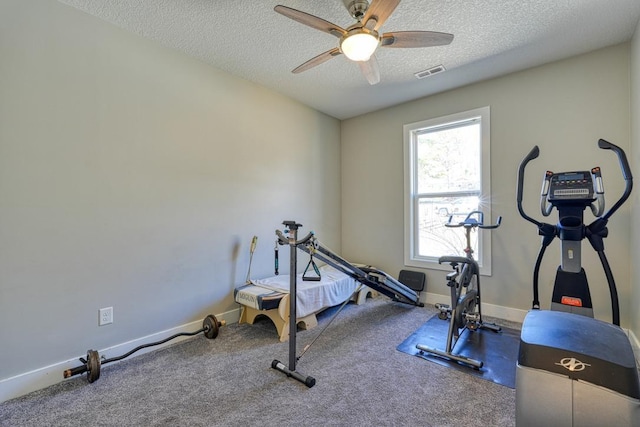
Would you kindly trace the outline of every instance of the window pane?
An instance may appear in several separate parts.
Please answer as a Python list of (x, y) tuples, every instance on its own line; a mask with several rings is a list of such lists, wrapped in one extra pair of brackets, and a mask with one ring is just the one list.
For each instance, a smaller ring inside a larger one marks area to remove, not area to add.
[(429, 129), (417, 134), (417, 193), (440, 193), (462, 191), (480, 191), (480, 125), (476, 120), (452, 127)]
[[(469, 213), (479, 209), (479, 199), (476, 195), (456, 198), (446, 197), (424, 197), (419, 199), (418, 216), (419, 229), (417, 242), (418, 246), (417, 251), (418, 256), (423, 257), (437, 258), (444, 255), (454, 255), (465, 256), (466, 241), (464, 227), (452, 228), (444, 226), (450, 219), (453, 224), (463, 221)], [(471, 244), (475, 256), (478, 250), (477, 232), (471, 234)]]

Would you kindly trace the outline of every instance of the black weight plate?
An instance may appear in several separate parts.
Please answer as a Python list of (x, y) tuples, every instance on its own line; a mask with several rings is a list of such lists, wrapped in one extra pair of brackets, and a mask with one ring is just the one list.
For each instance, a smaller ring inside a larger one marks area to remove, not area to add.
[(204, 335), (209, 339), (214, 339), (218, 336), (219, 330), (219, 324), (215, 316), (210, 313), (203, 321)]
[(100, 370), (101, 364), (98, 352), (94, 350), (88, 350), (87, 355), (87, 378), (90, 384), (99, 379), (100, 375)]

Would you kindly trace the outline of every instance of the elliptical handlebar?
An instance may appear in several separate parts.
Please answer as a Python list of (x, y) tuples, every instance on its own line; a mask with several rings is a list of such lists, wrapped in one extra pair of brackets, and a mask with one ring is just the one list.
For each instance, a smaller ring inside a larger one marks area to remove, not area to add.
[(526, 214), (522, 206), (524, 179), (525, 168), (530, 161), (536, 159), (539, 155), (540, 151), (538, 146), (536, 144), (533, 148), (522, 161), (519, 166), (518, 170), (517, 185), (517, 204), (518, 210), (521, 216), (528, 221), (534, 224), (540, 228), (543, 224), (531, 217)]
[(625, 181), (632, 181), (632, 176), (631, 171), (627, 160), (626, 155), (622, 149), (614, 144), (607, 141), (603, 139), (599, 139), (598, 144), (599, 148), (604, 149), (610, 149), (614, 151), (617, 155), (619, 159), (621, 168)]
[(633, 179), (631, 171), (625, 152), (618, 146), (603, 139), (599, 139), (598, 143), (598, 147), (602, 149), (609, 149), (615, 152), (618, 158), (622, 175), (625, 181), (625, 189), (622, 195), (619, 199), (602, 217), (604, 220), (608, 220), (615, 212), (627, 199), (631, 193), (633, 185)]

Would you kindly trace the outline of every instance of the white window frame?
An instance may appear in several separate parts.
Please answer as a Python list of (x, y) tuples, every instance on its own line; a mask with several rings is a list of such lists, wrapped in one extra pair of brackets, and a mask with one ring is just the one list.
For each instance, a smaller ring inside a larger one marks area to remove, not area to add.
[[(438, 127), (453, 123), (479, 119), (481, 124), (480, 128), (481, 138), (481, 166), (480, 209), (484, 215), (485, 224), (492, 223), (490, 181), (490, 107), (488, 106), (467, 111), (403, 125), (404, 143), (404, 195), (405, 211), (404, 228), (405, 233), (404, 246), (404, 262), (405, 266), (442, 270), (450, 270), (450, 265), (438, 265), (437, 258), (431, 257), (419, 256), (417, 248), (418, 224), (418, 210), (417, 195), (415, 190), (417, 181), (416, 154), (417, 135), (427, 128)], [(491, 240), (490, 231), (478, 229), (478, 252), (474, 253), (474, 257), (479, 263), (481, 275), (491, 276)]]

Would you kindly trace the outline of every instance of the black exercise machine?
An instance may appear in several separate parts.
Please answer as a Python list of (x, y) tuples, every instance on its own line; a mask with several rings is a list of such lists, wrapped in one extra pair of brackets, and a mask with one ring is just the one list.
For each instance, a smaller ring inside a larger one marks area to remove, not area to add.
[(416, 347), (421, 355), (428, 353), (473, 367), (475, 369), (480, 369), (483, 365), (482, 361), (466, 357), (453, 351), (464, 330), (475, 331), (482, 328), (497, 332), (501, 331), (500, 326), (482, 321), (481, 308), (480, 277), (479, 266), (473, 255), (470, 236), (471, 232), (477, 229), (494, 229), (500, 226), (501, 217), (498, 218), (496, 224), (485, 226), (483, 212), (479, 211), (473, 211), (467, 215), (463, 221), (452, 222), (453, 215), (444, 226), (451, 227), (463, 227), (465, 231), (466, 242), (465, 257), (455, 256), (444, 256), (439, 258), (439, 264), (448, 263), (452, 267), (453, 271), (447, 274), (447, 285), (450, 289), (451, 305), (436, 303), (436, 307), (439, 311), (438, 317), (443, 320), (450, 320), (445, 350), (436, 349), (422, 344), (417, 344)]
[[(596, 166), (589, 171), (545, 172), (541, 195), (541, 213), (547, 217), (555, 206), (558, 212), (559, 221), (555, 225), (540, 222), (527, 215), (522, 206), (525, 166), (540, 155), (536, 145), (521, 163), (518, 170), (517, 203), (519, 212), (523, 218), (536, 225), (542, 238), (542, 244), (535, 264), (533, 278), (533, 310), (528, 313), (523, 321), (516, 374), (516, 423), (520, 426), (552, 425), (556, 426), (621, 425), (640, 426), (640, 387), (634, 354), (627, 336), (620, 328), (618, 296), (612, 272), (604, 252), (603, 239), (608, 236), (607, 222), (630, 195), (632, 188), (632, 177), (625, 152), (619, 147), (600, 138), (598, 148), (615, 151), (626, 184), (624, 192), (612, 208), (604, 212), (604, 190), (600, 168)], [(586, 275), (581, 263), (581, 241), (586, 238), (598, 254), (607, 279), (610, 292), (613, 325), (593, 318), (593, 308)], [(561, 263), (556, 274), (550, 311), (540, 309), (538, 290), (539, 269), (545, 250), (556, 236), (561, 240)], [(589, 206), (596, 219), (589, 225), (584, 225), (583, 212)]]
[(275, 253), (276, 257), (276, 268), (278, 268), (277, 257), (278, 252), (277, 245), (288, 245), (290, 252), (289, 344), (289, 366), (277, 360), (272, 361), (271, 367), (304, 384), (308, 387), (313, 387), (316, 382), (315, 378), (302, 374), (296, 370), (296, 363), (326, 329), (349, 301), (349, 298), (342, 304), (325, 326), (311, 343), (305, 347), (302, 353), (298, 357), (296, 344), (297, 322), (296, 314), (297, 310), (297, 249), (302, 250), (351, 277), (361, 284), (369, 287), (383, 294), (396, 301), (417, 306), (424, 306), (419, 301), (419, 293), (401, 283), (383, 271), (371, 267), (355, 266), (323, 246), (315, 237), (312, 231), (298, 241), (298, 230), (303, 225), (293, 221), (283, 221), (285, 232), (276, 229), (277, 240)]

